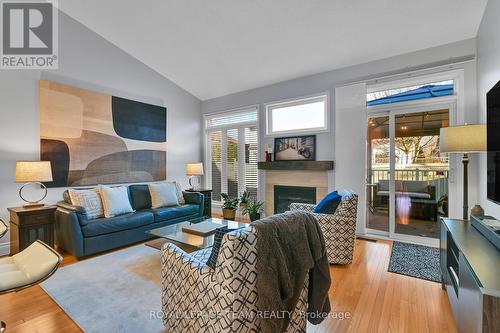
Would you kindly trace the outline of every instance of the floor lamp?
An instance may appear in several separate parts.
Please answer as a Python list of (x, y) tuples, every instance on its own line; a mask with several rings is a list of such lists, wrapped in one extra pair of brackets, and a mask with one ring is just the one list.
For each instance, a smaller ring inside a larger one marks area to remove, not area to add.
[(446, 127), (440, 129), (440, 153), (459, 153), (463, 154), (462, 160), (463, 166), (463, 219), (468, 221), (468, 167), (469, 159), (468, 154), (484, 151), (486, 150), (486, 125), (478, 124), (472, 125), (464, 124), (466, 125)]

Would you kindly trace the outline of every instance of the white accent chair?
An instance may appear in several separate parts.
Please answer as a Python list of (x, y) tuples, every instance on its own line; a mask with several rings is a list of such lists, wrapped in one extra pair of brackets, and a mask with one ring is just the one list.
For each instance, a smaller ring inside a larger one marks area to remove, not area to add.
[[(0, 295), (5, 293), (16, 292), (38, 284), (47, 279), (55, 273), (62, 261), (62, 257), (53, 249), (41, 241), (37, 240), (21, 252), (11, 257), (4, 258), (0, 259)], [(0, 234), (6, 235), (7, 227), (4, 222), (0, 220)], [(0, 332), (4, 331), (6, 327), (5, 323), (1, 322), (0, 327)]]

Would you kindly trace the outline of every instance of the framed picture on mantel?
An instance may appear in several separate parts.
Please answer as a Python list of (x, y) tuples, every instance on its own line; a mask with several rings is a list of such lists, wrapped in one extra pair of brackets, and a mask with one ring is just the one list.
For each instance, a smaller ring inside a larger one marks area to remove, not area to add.
[(316, 161), (316, 135), (307, 135), (305, 136), (299, 136), (287, 137), (275, 138), (274, 143), (275, 161)]

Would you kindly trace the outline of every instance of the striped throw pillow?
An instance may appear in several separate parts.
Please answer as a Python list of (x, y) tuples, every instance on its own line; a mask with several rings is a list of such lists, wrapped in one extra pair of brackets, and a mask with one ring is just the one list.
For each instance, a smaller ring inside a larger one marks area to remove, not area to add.
[(182, 189), (180, 183), (176, 181), (172, 182), (175, 184), (177, 193), (178, 201), (180, 205), (184, 205), (185, 204), (185, 200), (184, 198)]
[(89, 190), (80, 190), (68, 189), (68, 193), (71, 200), (71, 204), (75, 206), (80, 206), (86, 209), (87, 216), (88, 219), (93, 219), (103, 217), (104, 213), (102, 201), (100, 193), (98, 189), (94, 188)]

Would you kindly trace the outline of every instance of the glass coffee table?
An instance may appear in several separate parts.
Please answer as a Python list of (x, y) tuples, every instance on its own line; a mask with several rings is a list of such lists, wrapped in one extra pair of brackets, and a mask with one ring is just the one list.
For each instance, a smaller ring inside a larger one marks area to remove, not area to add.
[(146, 245), (160, 250), (166, 242), (170, 242), (180, 246), (180, 247), (188, 252), (194, 251), (207, 248), (213, 246), (214, 240), (214, 234), (207, 236), (200, 236), (185, 232), (181, 229), (184, 227), (203, 222), (208, 222), (217, 223), (228, 227), (234, 229), (245, 227), (250, 223), (232, 221), (216, 218), (212, 218), (200, 217), (175, 224), (154, 229), (147, 231), (147, 233), (160, 238), (145, 243)]

